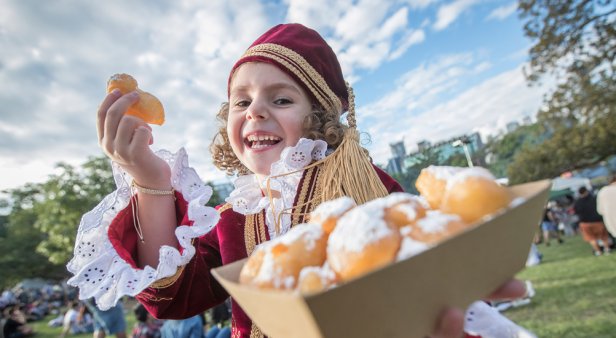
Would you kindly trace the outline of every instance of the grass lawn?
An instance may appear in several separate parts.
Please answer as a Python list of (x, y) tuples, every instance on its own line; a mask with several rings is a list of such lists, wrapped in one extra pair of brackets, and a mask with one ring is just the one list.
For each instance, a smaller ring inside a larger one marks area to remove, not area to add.
[[(34, 336), (37, 338), (55, 338), (59, 337), (62, 331), (62, 327), (48, 327), (47, 322), (56, 316), (49, 316), (43, 320), (37, 322), (29, 323), (34, 329), (38, 333)], [(128, 338), (136, 321), (132, 310), (136, 300), (132, 300), (124, 302), (124, 306), (127, 329), (126, 332)], [(92, 332), (87, 334), (69, 335), (65, 337), (78, 338), (93, 338)], [(114, 336), (108, 337), (113, 338)]]
[(543, 262), (539, 265), (527, 268), (518, 275), (519, 279), (530, 280), (536, 290), (536, 294), (529, 305), (504, 311), (505, 315), (519, 324), (531, 330), (539, 337), (576, 337), (585, 338), (616, 337), (616, 253), (606, 256), (593, 257), (590, 245), (583, 241), (580, 236), (565, 238), (565, 243), (561, 244), (552, 241), (551, 246), (539, 245), (539, 249), (543, 254)]
[[(510, 309), (504, 312), (507, 317), (534, 332), (539, 337), (556, 337), (563, 338), (572, 337), (589, 338), (616, 337), (616, 253), (609, 256), (596, 257), (592, 255), (590, 246), (579, 237), (567, 237), (564, 244), (557, 244), (554, 240), (549, 248), (540, 244), (539, 249), (543, 254), (543, 262), (539, 265), (525, 269), (517, 277), (523, 280), (530, 280), (537, 292), (530, 304), (522, 307)], [(38, 333), (37, 337), (58, 337), (62, 328), (49, 328), (46, 323), (51, 317), (43, 321), (32, 323)], [(125, 303), (127, 323), (127, 334), (129, 334), (135, 321), (132, 312), (133, 303)], [(70, 337), (91, 338), (92, 334), (83, 334)]]

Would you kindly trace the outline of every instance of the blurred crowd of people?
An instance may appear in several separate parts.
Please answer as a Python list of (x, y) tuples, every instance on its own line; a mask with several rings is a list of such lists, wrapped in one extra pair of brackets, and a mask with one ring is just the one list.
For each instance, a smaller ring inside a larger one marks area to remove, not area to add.
[(229, 300), (206, 312), (184, 320), (159, 320), (151, 316), (141, 304), (131, 301), (136, 304), (132, 310), (135, 316), (136, 322), (133, 328), (127, 328), (126, 319), (127, 311), (124, 307), (124, 302), (120, 301), (116, 306), (106, 311), (102, 311), (95, 306), (93, 300), (80, 301), (77, 296), (77, 289), (60, 285), (45, 284), (35, 287), (18, 287), (4, 290), (0, 296), (0, 330), (2, 338), (17, 338), (28, 337), (37, 335), (30, 323), (52, 317), (47, 323), (50, 327), (62, 328), (59, 336), (63, 338), (79, 334), (91, 334), (95, 338), (101, 338), (109, 336), (139, 338), (229, 338), (231, 334), (230, 327), (231, 310)]
[(576, 196), (568, 195), (562, 198), (548, 202), (545, 208), (543, 218), (540, 225), (540, 231), (535, 238), (535, 244), (542, 244), (549, 246), (553, 239), (562, 244), (566, 236), (580, 235), (592, 247), (592, 254), (596, 256), (609, 255), (615, 246), (616, 226), (616, 174), (610, 179), (610, 183), (597, 191), (593, 191), (583, 186), (578, 189)]
[(26, 287), (22, 285), (18, 285), (13, 289), (5, 289), (0, 296), (0, 305), (1, 313), (0, 322), (2, 333), (5, 338), (11, 338), (28, 337), (36, 334), (28, 323), (40, 320), (51, 314), (57, 314), (62, 313), (68, 298), (76, 298), (76, 290), (64, 290), (60, 285), (53, 285), (45, 284), (38, 287)]

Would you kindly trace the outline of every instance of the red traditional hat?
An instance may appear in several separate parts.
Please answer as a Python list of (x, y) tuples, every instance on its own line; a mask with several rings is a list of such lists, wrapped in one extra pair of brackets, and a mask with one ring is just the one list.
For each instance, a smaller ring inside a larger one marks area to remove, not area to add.
[(314, 101), (319, 103), (328, 111), (342, 112), (348, 109), (349, 96), (338, 60), (333, 50), (317, 32), (300, 24), (280, 24), (270, 29), (256, 40), (236, 63), (231, 70), (228, 82), (228, 95), (230, 83), (234, 73), (239, 66), (247, 62), (265, 62), (276, 66), (301, 84)]

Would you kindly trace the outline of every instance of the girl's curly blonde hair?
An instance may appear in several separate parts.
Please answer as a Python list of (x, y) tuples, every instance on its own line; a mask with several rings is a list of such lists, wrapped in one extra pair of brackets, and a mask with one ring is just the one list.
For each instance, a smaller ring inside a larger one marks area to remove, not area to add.
[[(327, 142), (328, 148), (335, 149), (339, 146), (342, 141), (345, 131), (348, 127), (340, 121), (340, 114), (336, 112), (328, 112), (319, 105), (313, 104), (312, 111), (304, 120), (303, 125), (304, 133), (303, 137), (315, 140), (319, 139)], [(229, 142), (229, 138), (227, 132), (227, 124), (229, 109), (229, 104), (226, 102), (222, 104), (217, 116), (220, 126), (218, 132), (214, 137), (210, 146), (213, 161), (215, 166), (229, 175), (245, 175), (251, 172), (240, 161), (234, 153)]]

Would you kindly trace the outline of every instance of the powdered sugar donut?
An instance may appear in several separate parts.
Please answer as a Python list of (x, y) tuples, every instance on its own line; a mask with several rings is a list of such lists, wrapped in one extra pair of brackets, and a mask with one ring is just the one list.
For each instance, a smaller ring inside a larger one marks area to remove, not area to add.
[(437, 210), (431, 210), (426, 213), (425, 217), (419, 219), (415, 222), (401, 230), (402, 234), (416, 241), (428, 244), (429, 245), (434, 245), (446, 239), (454, 236), (468, 227), (468, 225), (462, 220), (460, 216), (453, 214), (447, 214)]
[(459, 167), (443, 166), (429, 166), (429, 167), (422, 169), (416, 181), (416, 188), (429, 204), (432, 209), (440, 209), (442, 201), (447, 185), (447, 181), (463, 169)]
[(354, 208), (340, 218), (336, 227), (329, 237), (327, 248), (327, 261), (330, 266), (343, 281), (351, 279), (388, 264), (394, 261), (400, 245), (401, 236), (397, 227), (388, 225), (383, 219), (384, 211), (379, 202), (375, 203), (370, 202), (362, 206)]
[(497, 183), (494, 177), (486, 168), (475, 167), (466, 169), (457, 173), (447, 181), (446, 190), (442, 200), (441, 210), (446, 213), (453, 213), (459, 215), (464, 221), (469, 223), (477, 221), (484, 217), (510, 205), (513, 199), (513, 196), (508, 188), (502, 186)]
[(398, 228), (412, 224), (426, 215), (426, 207), (421, 199), (417, 196), (409, 194), (400, 193), (396, 193), (384, 198), (390, 200), (390, 205), (384, 206), (384, 220), (389, 224), (398, 227)]
[(322, 203), (310, 213), (310, 223), (319, 224), (328, 235), (333, 231), (339, 218), (345, 213), (356, 206), (355, 201), (351, 198), (346, 196)]
[(312, 224), (301, 224), (294, 227), (285, 234), (271, 241), (264, 243), (256, 248), (240, 272), (239, 280), (241, 284), (248, 284), (262, 288), (293, 289), (296, 285), (300, 271), (307, 266), (321, 266), (325, 262), (326, 254), (327, 237), (325, 233), (319, 226)]

